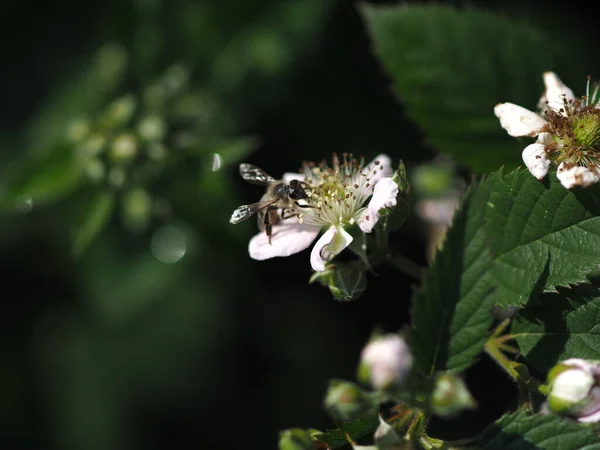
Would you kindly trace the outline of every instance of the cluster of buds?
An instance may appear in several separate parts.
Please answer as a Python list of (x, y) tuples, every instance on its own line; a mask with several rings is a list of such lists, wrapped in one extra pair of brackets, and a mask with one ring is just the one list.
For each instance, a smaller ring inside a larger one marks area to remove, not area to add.
[(388, 334), (374, 337), (364, 348), (361, 353), (361, 357), (358, 372), (358, 378), (363, 382), (368, 383), (377, 390), (398, 388), (403, 385), (412, 368), (413, 363), (412, 356), (409, 347), (403, 338), (397, 334)]
[(523, 160), (528, 169), (536, 178), (541, 179), (545, 177), (551, 166), (557, 165), (557, 177), (565, 188), (570, 189), (576, 186), (586, 187), (600, 181), (600, 91), (598, 85), (591, 91), (589, 78), (585, 96), (578, 98), (574, 94), (553, 72), (546, 72), (543, 77), (546, 89), (538, 104), (539, 114), (512, 103), (502, 103), (495, 106), (494, 111), (504, 129), (513, 137), (537, 137), (536, 142), (526, 147), (522, 154)]
[(572, 418), (582, 423), (594, 423), (600, 421), (600, 361), (587, 361), (582, 359), (572, 358), (559, 363), (550, 370), (548, 377), (549, 393), (546, 406), (552, 412)]

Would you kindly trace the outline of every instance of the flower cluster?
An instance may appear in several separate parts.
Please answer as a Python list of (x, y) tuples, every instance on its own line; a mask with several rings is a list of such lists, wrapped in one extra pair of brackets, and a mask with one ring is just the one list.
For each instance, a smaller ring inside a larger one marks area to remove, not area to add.
[(320, 164), (304, 163), (302, 173), (286, 173), (283, 177), (283, 181), (299, 180), (305, 184), (308, 197), (298, 202), (289, 204), (294, 215), (278, 222), (273, 228), (271, 239), (264, 233), (257, 234), (249, 242), (250, 257), (260, 260), (295, 254), (309, 247), (323, 229), (325, 230), (312, 249), (310, 259), (312, 268), (316, 271), (324, 271), (327, 263), (352, 243), (353, 237), (347, 230), (356, 224), (363, 233), (370, 233), (379, 219), (382, 210), (395, 206), (399, 190), (398, 185), (391, 177), (393, 173), (390, 157), (379, 155), (374, 161), (367, 165), (344, 153), (341, 160), (335, 154), (331, 166), (324, 162)]
[(522, 152), (523, 161), (531, 173), (538, 179), (544, 178), (552, 164), (558, 164), (557, 177), (565, 188), (570, 189), (576, 186), (585, 187), (600, 181), (600, 109), (599, 105), (600, 93), (597, 86), (591, 94), (589, 79), (586, 96), (577, 99), (573, 92), (552, 72), (546, 72), (543, 76), (546, 89), (538, 104), (539, 114), (512, 103), (502, 103), (495, 106), (494, 111), (504, 129), (513, 137), (537, 137), (536, 142), (526, 147)]

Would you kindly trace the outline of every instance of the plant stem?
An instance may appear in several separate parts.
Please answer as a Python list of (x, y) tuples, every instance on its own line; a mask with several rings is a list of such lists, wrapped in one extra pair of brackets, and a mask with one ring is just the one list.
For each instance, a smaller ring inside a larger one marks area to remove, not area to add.
[(401, 255), (394, 255), (388, 257), (388, 263), (400, 271), (417, 281), (421, 281), (424, 268), (419, 265), (415, 263), (411, 260)]

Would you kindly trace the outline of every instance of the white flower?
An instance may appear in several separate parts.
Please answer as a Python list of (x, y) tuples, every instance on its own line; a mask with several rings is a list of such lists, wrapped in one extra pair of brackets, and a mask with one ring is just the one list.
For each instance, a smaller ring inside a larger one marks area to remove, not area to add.
[(552, 163), (560, 163), (558, 177), (562, 184), (568, 189), (577, 186), (588, 186), (600, 180), (600, 113), (598, 109), (596, 91), (593, 95), (577, 99), (572, 91), (552, 71), (543, 74), (545, 90), (537, 106), (542, 112), (538, 114), (522, 107), (511, 103), (500, 103), (494, 109), (495, 114), (500, 120), (501, 125), (512, 137), (537, 137), (536, 142), (526, 147), (522, 154), (523, 161), (531, 173), (540, 180), (546, 176)]
[[(523, 160), (529, 170), (536, 178), (541, 179), (546, 176), (551, 162), (548, 156), (547, 147), (554, 142), (551, 135), (542, 131), (548, 126), (547, 120), (540, 115), (527, 109), (512, 103), (500, 103), (494, 109), (495, 114), (500, 120), (501, 125), (512, 137), (538, 136), (537, 142), (525, 148), (522, 155)], [(543, 76), (546, 89), (538, 104), (541, 110), (546, 106), (551, 109), (561, 112), (566, 102), (574, 100), (573, 92), (552, 72), (546, 72)], [(567, 113), (563, 109), (562, 114)]]
[(550, 390), (546, 407), (551, 411), (572, 417), (583, 423), (600, 422), (600, 363), (573, 358), (564, 361), (554, 367), (547, 376)]
[(388, 334), (383, 336), (376, 338), (367, 344), (361, 352), (361, 372), (366, 371), (367, 377), (375, 389), (382, 389), (394, 385), (401, 385), (412, 367), (412, 356), (409, 348), (403, 338), (396, 334)]
[(285, 182), (294, 179), (306, 182), (309, 199), (300, 201), (301, 207), (294, 208), (298, 216), (283, 220), (273, 226), (271, 244), (264, 232), (259, 234), (250, 239), (249, 252), (252, 258), (261, 260), (279, 256), (288, 256), (308, 248), (322, 229), (326, 230), (313, 247), (310, 258), (312, 268), (317, 271), (325, 271), (325, 264), (347, 247), (354, 238), (345, 230), (356, 223), (363, 233), (370, 233), (379, 219), (381, 210), (395, 206), (398, 193), (398, 185), (390, 178), (393, 172), (390, 158), (385, 155), (379, 155), (373, 162), (366, 166), (352, 158), (345, 155), (341, 163), (334, 155), (332, 168), (323, 163), (318, 166), (308, 164), (304, 165), (302, 174), (286, 173), (283, 178)]

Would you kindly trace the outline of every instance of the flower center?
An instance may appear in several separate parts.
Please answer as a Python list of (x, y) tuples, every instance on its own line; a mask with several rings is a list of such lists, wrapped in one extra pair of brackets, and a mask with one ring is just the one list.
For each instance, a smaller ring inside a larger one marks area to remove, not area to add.
[(374, 164), (365, 167), (362, 158), (359, 162), (350, 154), (342, 154), (342, 161), (334, 154), (331, 168), (327, 163), (322, 162), (317, 166), (313, 163), (304, 163), (303, 172), (305, 176), (305, 182), (310, 186), (307, 190), (308, 196), (306, 203), (309, 208), (302, 208), (299, 215), (301, 222), (323, 225), (339, 225), (354, 224), (356, 215), (372, 192), (372, 186), (370, 182), (370, 177), (375, 174), (379, 168), (377, 160)]
[(558, 110), (548, 109), (543, 112), (548, 122), (544, 130), (553, 136), (555, 144), (548, 146), (547, 150), (551, 158), (558, 162), (566, 161), (573, 165), (582, 165), (597, 164), (600, 160), (600, 111), (595, 104), (588, 104), (586, 99), (565, 100), (562, 108)]

